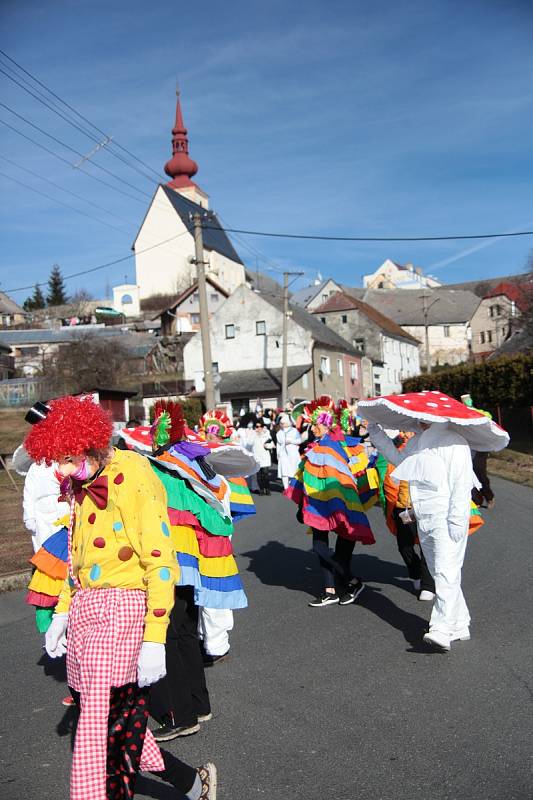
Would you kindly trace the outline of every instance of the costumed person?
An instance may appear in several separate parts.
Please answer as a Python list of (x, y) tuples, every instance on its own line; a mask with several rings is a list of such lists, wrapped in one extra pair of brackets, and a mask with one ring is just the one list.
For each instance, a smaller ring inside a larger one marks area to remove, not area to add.
[(164, 492), (147, 461), (135, 453), (111, 449), (112, 422), (108, 414), (89, 397), (66, 397), (35, 405), (25, 417), (33, 426), (25, 441), (26, 450), (36, 462), (57, 463), (60, 474), (69, 479), (71, 497), (68, 548), (68, 575), (46, 637), (46, 651), (52, 659), (66, 653), (68, 683), (80, 709), (73, 754), (70, 787), (70, 800), (121, 800), (134, 797), (136, 773), (147, 770), (160, 776), (192, 800), (216, 798), (216, 769), (210, 764), (195, 770), (167, 752), (160, 751), (147, 727), (149, 686), (165, 674), (165, 638), (173, 602), (173, 590), (178, 568), (170, 537), (170, 529)]
[[(229, 634), (234, 626), (233, 608), (225, 607), (201, 607), (199, 619), (199, 633), (204, 651), (204, 661), (207, 666), (213, 666), (228, 657), (230, 649)], [(234, 431), (231, 421), (224, 411), (217, 409), (205, 413), (200, 419), (198, 425), (200, 435), (204, 437), (207, 442), (223, 444), (227, 444), (231, 441)], [(230, 491), (230, 508), (233, 523), (255, 513), (255, 507), (245, 479), (235, 477), (228, 480)]]
[(52, 465), (32, 463), (26, 474), (23, 497), (23, 517), (26, 528), (31, 531), (34, 556), (29, 560), (35, 569), (28, 587), (26, 602), (35, 607), (37, 630), (45, 635), (51, 622), (55, 607), (65, 579), (67, 575), (67, 528), (69, 516), (69, 504), (62, 499), (60, 485), (63, 477), (59, 474), (56, 463)]
[[(471, 491), (478, 483), (473, 470), (470, 448), (482, 451), (503, 449), (509, 442), (509, 435), (487, 417), (438, 391), (426, 391), (417, 393), (394, 395), (360, 401), (359, 407), (369, 423), (369, 435), (374, 445), (396, 468), (391, 474), (393, 479), (407, 481), (417, 525), (419, 540), (430, 572), (435, 582), (435, 600), (429, 625), (424, 641), (436, 649), (449, 652), (453, 641), (470, 639), (470, 615), (461, 588), (461, 571), (465, 555), (471, 510)], [(380, 426), (415, 431), (415, 435), (402, 450), (398, 450)]]
[[(308, 604), (314, 608), (336, 604), (347, 605), (354, 602), (364, 589), (361, 579), (352, 575), (351, 560), (355, 543), (374, 544), (375, 540), (365, 512), (377, 499), (375, 488), (369, 488), (366, 471), (370, 463), (358, 439), (347, 436), (340, 422), (341, 416), (345, 429), (349, 430), (351, 424), (344, 405), (337, 409), (331, 397), (323, 396), (305, 405), (303, 414), (305, 422), (310, 424), (314, 439), (284, 494), (298, 505), (297, 519), (311, 528), (313, 540), (313, 549), (320, 563), (324, 585), (323, 592)], [(337, 534), (334, 554), (329, 547), (329, 531)], [(361, 479), (361, 489), (357, 486)]]
[[(479, 488), (475, 487), (472, 492), (472, 499), (476, 505), (490, 509), (494, 508), (495, 499), (488, 474), (487, 465), (489, 453), (472, 450), (473, 467), (480, 484)], [(461, 396), (461, 401), (470, 408), (474, 408), (472, 399), (469, 393)], [(474, 409), (492, 419), (492, 415), (489, 412), (479, 408)]]
[(291, 418), (288, 413), (282, 413), (279, 419), (279, 428), (276, 435), (276, 447), (278, 463), (278, 477), (281, 478), (284, 491), (288, 487), (290, 478), (294, 476), (300, 461), (300, 454), (299, 449), (302, 439), (301, 435), (297, 429), (293, 426)]
[[(390, 477), (395, 465), (389, 463), (380, 453), (376, 462), (376, 468), (380, 477), (379, 496), (385, 515), (387, 527), (396, 538), (398, 550), (407, 570), (415, 591), (420, 601), (433, 601), (435, 594), (435, 584), (427, 566), (422, 548), (419, 555), (416, 550), (418, 535), (416, 521), (414, 515), (407, 481), (396, 482)], [(413, 434), (400, 431), (392, 440), (395, 446), (401, 450)]]
[(264, 424), (263, 420), (260, 417), (255, 424), (255, 436), (252, 442), (252, 452), (259, 465), (259, 469), (257, 476), (260, 494), (270, 496), (270, 468), (272, 464), (272, 457), (271, 453), (275, 446), (270, 433)]

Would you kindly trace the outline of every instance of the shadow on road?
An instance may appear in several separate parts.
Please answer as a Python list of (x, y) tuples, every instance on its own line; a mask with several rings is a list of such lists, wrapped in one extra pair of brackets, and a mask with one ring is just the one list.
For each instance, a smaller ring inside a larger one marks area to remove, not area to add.
[(319, 572), (317, 559), (311, 551), (304, 551), (300, 549), (287, 546), (278, 541), (271, 540), (256, 550), (247, 551), (241, 554), (250, 559), (247, 569), (255, 574), (262, 584), (277, 586), (282, 586), (290, 590), (308, 592), (318, 589)]
[(43, 652), (36, 665), (43, 667), (45, 676), (52, 678), (58, 682), (63, 683), (67, 683), (66, 666), (66, 658), (51, 658), (44, 652)]

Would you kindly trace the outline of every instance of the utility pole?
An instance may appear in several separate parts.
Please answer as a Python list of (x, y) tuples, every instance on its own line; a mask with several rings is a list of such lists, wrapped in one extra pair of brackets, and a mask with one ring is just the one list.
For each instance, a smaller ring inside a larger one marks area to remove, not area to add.
[(434, 304), (438, 302), (440, 298), (436, 298), (428, 305), (427, 301), (429, 296), (425, 293), (419, 296), (423, 301), (424, 334), (425, 348), (425, 361), (427, 374), (431, 374), (431, 363), (429, 341), (429, 333), (428, 316), (429, 310)]
[(284, 410), (288, 400), (288, 319), (291, 314), (289, 307), (289, 276), (300, 276), (304, 274), (302, 271), (284, 272), (283, 295), (283, 316), (282, 339), (282, 406)]
[(202, 216), (198, 211), (191, 215), (194, 227), (195, 258), (190, 261), (196, 264), (197, 272), (202, 351), (204, 374), (205, 402), (208, 410), (215, 407), (215, 399), (209, 326), (209, 318), (206, 287), (205, 268), (202, 228)]

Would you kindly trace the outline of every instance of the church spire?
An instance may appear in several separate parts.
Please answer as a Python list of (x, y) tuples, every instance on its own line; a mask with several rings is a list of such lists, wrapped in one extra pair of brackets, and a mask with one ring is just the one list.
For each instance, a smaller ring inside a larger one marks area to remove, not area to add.
[(184, 125), (180, 101), (180, 95), (178, 87), (175, 92), (177, 96), (175, 125), (172, 131), (172, 158), (165, 164), (164, 171), (173, 179), (166, 185), (179, 191), (179, 190), (196, 186), (190, 179), (198, 172), (198, 164), (188, 156), (188, 145), (187, 130)]

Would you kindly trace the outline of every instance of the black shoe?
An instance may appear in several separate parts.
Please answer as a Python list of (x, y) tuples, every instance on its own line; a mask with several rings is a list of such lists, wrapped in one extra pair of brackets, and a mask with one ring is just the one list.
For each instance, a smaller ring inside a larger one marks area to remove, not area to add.
[(229, 649), (225, 654), (214, 656), (210, 655), (206, 653), (203, 654), (203, 662), (205, 668), (214, 666), (216, 664), (229, 659)]
[(197, 723), (192, 725), (175, 727), (170, 724), (165, 724), (152, 731), (154, 738), (157, 742), (169, 741), (178, 737), (188, 736), (197, 733), (200, 729), (200, 725)]
[(339, 602), (340, 605), (345, 605), (350, 604), (355, 602), (355, 601), (364, 589), (365, 585), (361, 581), (357, 581), (357, 583), (349, 584), (346, 591), (341, 596)]
[(339, 596), (335, 593), (330, 593), (326, 592), (314, 600), (309, 602), (307, 606), (314, 607), (321, 607), (339, 603)]

